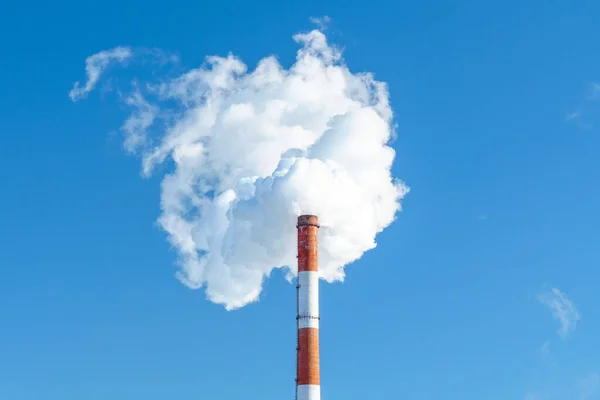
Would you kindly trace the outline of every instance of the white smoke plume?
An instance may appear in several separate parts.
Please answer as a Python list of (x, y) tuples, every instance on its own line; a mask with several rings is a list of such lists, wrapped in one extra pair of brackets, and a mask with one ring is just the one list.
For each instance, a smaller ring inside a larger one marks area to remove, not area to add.
[(289, 278), (296, 274), (296, 219), (299, 214), (316, 214), (320, 220), (320, 275), (327, 282), (343, 280), (345, 266), (376, 246), (375, 236), (393, 222), (408, 188), (390, 174), (395, 151), (388, 145), (393, 133), (392, 116), (386, 85), (367, 73), (353, 74), (344, 63), (338, 50), (329, 44), (320, 30), (293, 36), (300, 47), (294, 64), (287, 70), (273, 56), (262, 59), (252, 72), (237, 56), (207, 57), (205, 64), (173, 79), (145, 85), (143, 94), (138, 84), (126, 102), (134, 111), (122, 128), (127, 150), (141, 153), (143, 174), (150, 175), (157, 165), (167, 162), (173, 169), (162, 181), (160, 224), (179, 254), (178, 278), (190, 288), (205, 288), (208, 299), (231, 310), (258, 300), (263, 282), (274, 268), (287, 268)]

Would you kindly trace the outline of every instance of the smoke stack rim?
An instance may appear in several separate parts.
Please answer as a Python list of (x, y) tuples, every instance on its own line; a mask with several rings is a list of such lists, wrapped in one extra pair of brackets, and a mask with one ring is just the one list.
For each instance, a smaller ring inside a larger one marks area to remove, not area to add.
[(315, 215), (299, 215), (298, 220), (297, 227), (306, 226), (314, 226), (318, 228), (320, 227), (318, 217)]

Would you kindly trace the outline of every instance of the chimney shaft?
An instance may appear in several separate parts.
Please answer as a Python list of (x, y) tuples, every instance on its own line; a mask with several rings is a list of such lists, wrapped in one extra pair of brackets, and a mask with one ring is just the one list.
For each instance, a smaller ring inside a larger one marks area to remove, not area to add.
[(296, 400), (320, 400), (319, 334), (319, 298), (318, 287), (319, 283), (318, 270), (318, 233), (319, 225), (317, 216), (309, 215), (303, 215), (298, 218), (298, 266), (297, 297), (297, 324), (298, 332), (297, 357)]

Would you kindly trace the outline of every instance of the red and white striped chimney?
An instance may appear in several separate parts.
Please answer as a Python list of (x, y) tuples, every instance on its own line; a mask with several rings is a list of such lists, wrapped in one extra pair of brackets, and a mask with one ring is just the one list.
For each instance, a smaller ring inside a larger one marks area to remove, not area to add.
[(298, 332), (297, 355), (296, 400), (320, 400), (319, 330), (319, 296), (318, 287), (319, 283), (318, 268), (318, 217), (313, 215), (303, 215), (298, 218), (297, 228), (298, 232), (298, 270), (297, 293), (297, 324)]

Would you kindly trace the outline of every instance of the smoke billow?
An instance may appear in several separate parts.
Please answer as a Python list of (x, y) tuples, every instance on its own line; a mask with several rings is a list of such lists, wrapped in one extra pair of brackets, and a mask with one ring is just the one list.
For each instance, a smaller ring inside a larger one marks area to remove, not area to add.
[[(137, 82), (125, 102), (133, 111), (122, 127), (125, 149), (141, 155), (143, 174), (150, 175), (158, 164), (174, 165), (162, 182), (160, 223), (178, 253), (178, 278), (191, 289), (205, 287), (208, 299), (233, 310), (258, 300), (264, 280), (274, 268), (286, 268), (290, 277), (296, 274), (296, 217), (301, 214), (317, 214), (320, 219), (320, 275), (327, 282), (343, 280), (345, 266), (375, 247), (375, 236), (393, 222), (408, 188), (390, 175), (395, 152), (389, 145), (393, 130), (387, 87), (367, 73), (353, 74), (343, 62), (339, 51), (330, 45), (320, 30), (293, 36), (300, 47), (294, 64), (287, 70), (273, 57), (265, 57), (252, 71), (236, 56), (207, 57), (204, 65), (174, 78), (142, 85)], [(84, 92), (90, 91), (99, 78), (98, 65), (104, 70), (110, 61), (120, 63), (132, 50), (120, 48), (88, 58), (88, 79)]]

